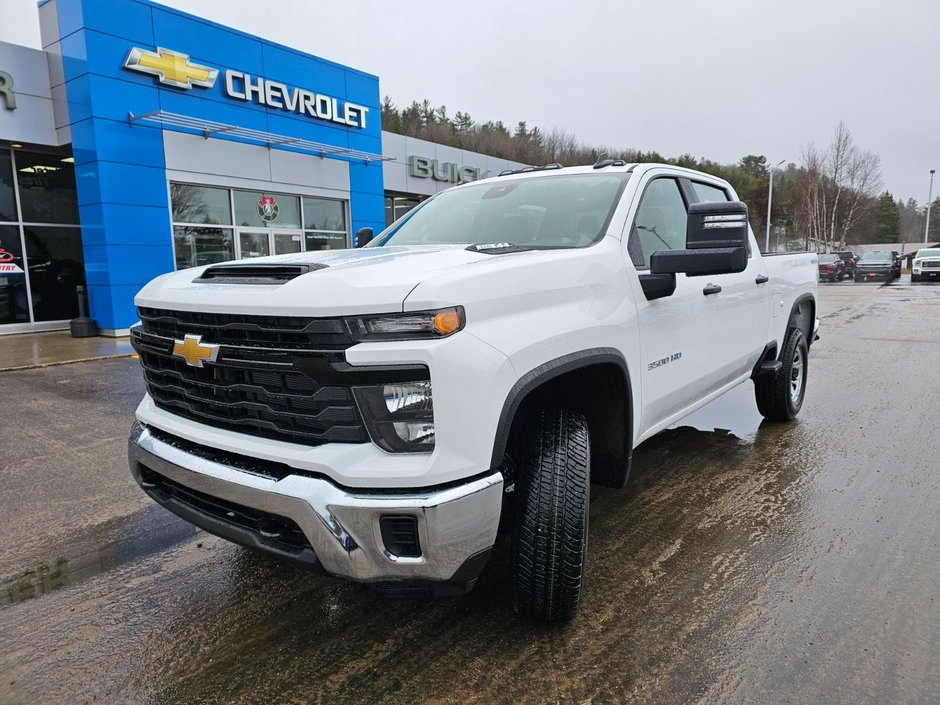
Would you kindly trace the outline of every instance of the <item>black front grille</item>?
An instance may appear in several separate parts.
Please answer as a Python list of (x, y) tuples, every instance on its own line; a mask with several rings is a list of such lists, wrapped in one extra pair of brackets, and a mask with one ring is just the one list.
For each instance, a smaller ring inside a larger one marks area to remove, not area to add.
[(341, 318), (315, 318), (186, 312), (140, 307), (138, 313), (145, 331), (160, 336), (181, 339), (187, 334), (202, 335), (206, 341), (235, 346), (275, 347), (284, 349), (323, 350), (343, 350), (355, 343)]
[[(259, 317), (177, 312), (140, 309), (142, 326), (132, 330), (132, 342), (140, 357), (149, 394), (158, 407), (177, 415), (215, 427), (270, 439), (310, 445), (332, 442), (362, 443), (370, 441), (349, 386), (322, 385), (300, 370), (294, 363), (313, 358), (340, 362), (344, 360), (341, 349), (347, 347), (342, 334), (329, 332), (336, 321), (325, 319), (264, 318), (259, 324)], [(182, 357), (173, 355), (174, 342), (182, 339), (186, 333), (201, 335), (201, 343), (221, 344), (216, 360), (201, 367), (190, 366)], [(270, 340), (298, 335), (317, 339), (318, 343), (309, 342), (303, 350), (279, 344), (260, 344), (257, 338), (262, 335)], [(251, 342), (231, 343), (232, 336), (251, 335)], [(317, 346), (325, 335), (333, 342)]]
[(927, 261), (922, 263), (922, 267), (927, 268), (936, 268), (940, 267), (940, 261)]

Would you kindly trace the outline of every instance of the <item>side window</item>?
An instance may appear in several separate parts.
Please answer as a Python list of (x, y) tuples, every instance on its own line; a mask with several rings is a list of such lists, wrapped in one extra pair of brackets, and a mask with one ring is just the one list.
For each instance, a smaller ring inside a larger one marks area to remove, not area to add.
[(687, 209), (676, 181), (670, 178), (660, 178), (649, 182), (643, 195), (628, 239), (628, 251), (635, 266), (640, 269), (649, 267), (650, 255), (656, 251), (684, 249), (686, 240)]
[(692, 186), (699, 201), (700, 202), (724, 202), (730, 200), (726, 191), (717, 187), (697, 182), (692, 182)]

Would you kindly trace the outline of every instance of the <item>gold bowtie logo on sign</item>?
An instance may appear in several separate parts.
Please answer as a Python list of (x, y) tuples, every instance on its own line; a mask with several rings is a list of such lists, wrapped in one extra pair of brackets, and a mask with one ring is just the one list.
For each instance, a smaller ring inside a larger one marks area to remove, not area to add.
[(205, 362), (216, 362), (220, 347), (218, 344), (205, 344), (201, 343), (202, 335), (196, 335), (186, 334), (183, 340), (174, 340), (173, 355), (184, 359), (188, 365), (196, 367), (203, 367)]
[(158, 47), (155, 52), (134, 47), (129, 53), (124, 65), (125, 68), (156, 76), (160, 83), (188, 90), (195, 86), (206, 88), (212, 88), (218, 76), (218, 70), (191, 62), (188, 55)]

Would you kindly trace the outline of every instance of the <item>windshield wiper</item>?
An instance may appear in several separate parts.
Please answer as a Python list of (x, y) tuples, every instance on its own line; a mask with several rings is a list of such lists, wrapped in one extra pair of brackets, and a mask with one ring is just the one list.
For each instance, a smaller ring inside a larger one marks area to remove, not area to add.
[(503, 254), (515, 252), (528, 251), (536, 249), (535, 247), (518, 245), (510, 242), (496, 242), (492, 243), (480, 243), (471, 245), (466, 248), (467, 251), (476, 252), (484, 254)]

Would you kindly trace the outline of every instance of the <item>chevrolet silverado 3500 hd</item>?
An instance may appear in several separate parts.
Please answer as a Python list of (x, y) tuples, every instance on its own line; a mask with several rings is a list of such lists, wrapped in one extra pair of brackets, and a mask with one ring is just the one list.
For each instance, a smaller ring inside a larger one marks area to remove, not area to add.
[(394, 591), (460, 594), (472, 588), (502, 527), (512, 534), (513, 602), (519, 611), (550, 621), (570, 619), (578, 609), (585, 571), (590, 483), (621, 487), (627, 482), (634, 446), (734, 387), (753, 379), (758, 410), (770, 421), (792, 420), (804, 402), (810, 345), (817, 335), (815, 254), (762, 255), (747, 223), (747, 211), (727, 182), (689, 169), (605, 160), (592, 167), (537, 167), (452, 188), (426, 201), (360, 249), (298, 253), (170, 272), (152, 281), (136, 297), (140, 320), (131, 333), (148, 384), (129, 442), (130, 469), (152, 499), (203, 529), (252, 548)]

